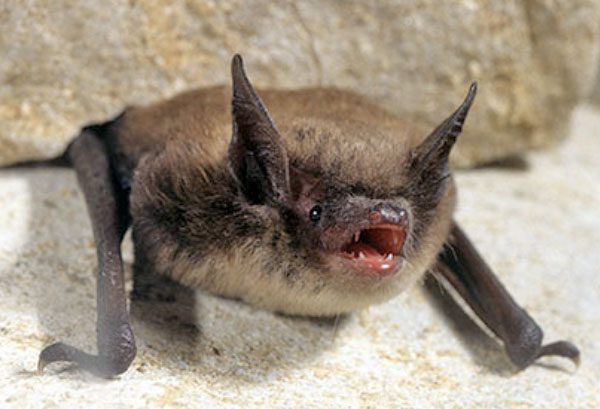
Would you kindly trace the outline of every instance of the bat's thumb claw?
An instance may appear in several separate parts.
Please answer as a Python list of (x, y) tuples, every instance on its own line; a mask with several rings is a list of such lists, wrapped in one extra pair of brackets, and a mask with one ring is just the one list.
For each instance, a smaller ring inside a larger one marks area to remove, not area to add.
[(581, 360), (581, 355), (579, 349), (573, 344), (567, 341), (559, 341), (544, 346), (540, 349), (537, 355), (537, 358), (544, 356), (561, 356), (570, 359), (575, 365), (577, 369), (580, 366)]

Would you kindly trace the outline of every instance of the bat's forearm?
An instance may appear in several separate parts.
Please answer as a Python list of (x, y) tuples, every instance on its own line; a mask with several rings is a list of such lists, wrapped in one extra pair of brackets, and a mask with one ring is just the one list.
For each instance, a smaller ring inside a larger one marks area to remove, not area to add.
[(136, 353), (134, 338), (129, 323), (120, 246), (122, 237), (127, 228), (128, 219), (126, 198), (115, 181), (109, 158), (103, 143), (97, 134), (85, 129), (70, 147), (70, 155), (78, 177), (79, 183), (83, 191), (92, 223), (97, 249), (98, 266), (97, 279), (97, 333), (98, 355), (92, 355), (63, 343), (53, 344), (42, 351), (38, 367), (41, 371), (46, 364), (57, 361), (70, 361), (75, 362), (84, 369), (109, 377), (123, 372), (128, 368)]
[(548, 355), (557, 355), (569, 358), (575, 362), (579, 363), (579, 350), (572, 344), (564, 341), (542, 346), (543, 331), (525, 310), (519, 306), (483, 259), (460, 227), (454, 223), (447, 243), (440, 254), (436, 268), (437, 274), (450, 283), (484, 323), (489, 328), (503, 341), (507, 352), (512, 362), (521, 368), (525, 368), (541, 356)]

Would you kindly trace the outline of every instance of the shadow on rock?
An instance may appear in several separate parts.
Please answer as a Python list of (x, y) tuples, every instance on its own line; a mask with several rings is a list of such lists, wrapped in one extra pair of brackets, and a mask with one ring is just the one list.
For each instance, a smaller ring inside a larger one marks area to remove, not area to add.
[[(134, 366), (141, 371), (162, 366), (200, 375), (208, 373), (218, 382), (241, 381), (253, 383), (271, 380), (283, 371), (300, 366), (313, 359), (333, 344), (333, 334), (345, 320), (291, 317), (255, 309), (235, 300), (226, 299), (191, 289), (160, 277), (151, 297), (136, 297), (131, 304), (131, 313), (139, 347), (138, 358)], [(167, 291), (161, 295), (156, 296), (159, 291)]]
[(495, 170), (518, 171), (523, 172), (530, 169), (530, 165), (527, 159), (524, 155), (513, 155), (504, 158), (495, 160), (488, 163), (477, 166), (472, 170), (489, 169)]
[(425, 281), (426, 294), (428, 301), (432, 304), (439, 314), (443, 316), (454, 334), (461, 342), (469, 352), (474, 363), (479, 366), (486, 369), (495, 374), (507, 377), (515, 374), (517, 371), (516, 367), (511, 363), (504, 350), (502, 344), (480, 327), (439, 283), (429, 274)]

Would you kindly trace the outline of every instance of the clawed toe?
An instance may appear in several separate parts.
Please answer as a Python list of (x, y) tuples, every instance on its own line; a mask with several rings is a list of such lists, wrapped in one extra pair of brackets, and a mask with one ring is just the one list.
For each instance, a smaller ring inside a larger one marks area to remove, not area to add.
[(564, 357), (570, 359), (578, 368), (580, 364), (580, 352), (578, 348), (573, 344), (567, 341), (559, 341), (544, 346), (540, 349), (538, 353), (536, 358), (539, 358), (543, 356), (559, 356)]
[(38, 373), (42, 374), (47, 365), (56, 362), (73, 362), (84, 368), (88, 368), (93, 366), (95, 361), (95, 356), (86, 353), (76, 348), (61, 342), (57, 342), (44, 348), (41, 352), (39, 356), (37, 368)]

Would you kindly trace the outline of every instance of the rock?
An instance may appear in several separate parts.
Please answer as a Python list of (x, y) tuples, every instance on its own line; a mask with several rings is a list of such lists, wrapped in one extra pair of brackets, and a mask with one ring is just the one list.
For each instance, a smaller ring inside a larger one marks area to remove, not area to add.
[(595, 105), (600, 105), (600, 69), (599, 71), (596, 79), (596, 83), (594, 88), (590, 96), (590, 98), (591, 102), (597, 104)]
[(563, 137), (573, 106), (583, 94), (591, 89), (600, 43), (600, 0), (517, 1), (487, 2), (438, 0), (362, 2), (308, 1), (303, 2), (175, 0), (168, 7), (157, 1), (31, 0), (25, 8), (20, 1), (7, 0), (0, 7), (0, 163), (5, 164), (27, 158), (49, 157), (61, 151), (82, 124), (105, 119), (119, 112), (127, 104), (149, 102), (192, 87), (227, 82), (229, 61), (234, 51), (244, 54), (251, 77), (260, 86), (295, 87), (332, 84), (362, 92), (392, 111), (430, 127), (440, 122), (461, 100), (471, 80), (478, 79), (481, 91), (453, 160), (457, 165), (468, 166), (555, 144)]

